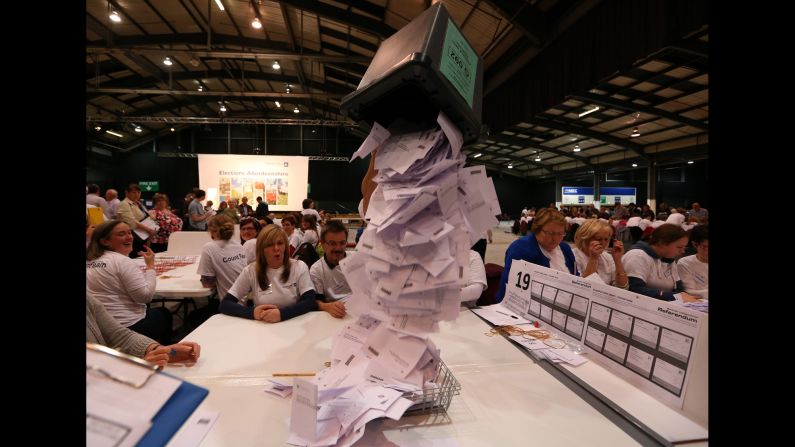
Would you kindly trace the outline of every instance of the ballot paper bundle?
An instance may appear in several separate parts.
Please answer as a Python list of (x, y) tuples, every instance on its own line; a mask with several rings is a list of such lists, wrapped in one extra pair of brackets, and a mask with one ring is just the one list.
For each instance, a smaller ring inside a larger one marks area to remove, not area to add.
[(441, 366), (440, 352), (426, 334), (438, 331), (438, 321), (457, 319), (460, 306), (460, 290), (469, 280), (469, 249), (487, 229), (499, 224), (495, 218), (500, 212), (494, 187), (483, 166), (464, 168), (465, 157), (461, 150), (462, 138), (457, 128), (441, 112), (437, 121), (442, 129), (390, 133), (376, 122), (368, 137), (353, 157), (365, 157), (377, 147), (375, 166), (379, 173), (372, 179), (378, 185), (370, 198), (366, 218), (370, 221), (358, 243), (356, 252), (348, 254), (339, 265), (353, 293), (346, 303), (349, 313), (360, 316), (334, 336), (331, 355), (332, 366), (320, 372), (310, 381), (295, 380), (288, 444), (309, 446), (350, 445), (363, 436), (365, 424), (372, 419), (383, 417), (398, 419), (413, 405), (435, 406), (425, 401), (442, 396), (442, 390), (453, 389), (439, 373)]
[[(331, 354), (332, 366), (321, 371), (309, 381), (297, 381), (292, 388), (294, 395), (288, 444), (304, 446), (351, 445), (363, 436), (365, 423), (378, 418), (400, 419), (406, 411), (416, 406), (425, 404), (422, 397), (434, 395), (422, 391), (438, 389), (439, 385), (434, 383), (440, 362), (439, 351), (430, 339), (399, 330), (368, 315), (362, 315), (354, 322), (349, 323), (333, 337)], [(283, 388), (279, 382), (272, 381), (270, 388)], [(268, 392), (279, 394), (268, 388)]]
[(460, 305), (460, 288), (467, 284), (469, 273), (469, 249), (486, 230), (498, 224), (495, 216), (500, 213), (495, 189), (483, 166), (464, 167), (465, 157), (461, 150), (461, 134), (441, 112), (438, 121), (442, 128), (392, 134), (376, 123), (371, 133), (354, 156), (365, 156), (378, 146), (375, 163), (378, 173), (372, 180), (378, 185), (370, 198), (366, 218), (370, 220), (357, 245), (357, 251), (346, 257), (340, 264), (353, 293), (347, 304), (352, 313), (369, 313), (379, 319), (393, 324), (395, 317), (405, 317), (403, 324), (421, 332), (436, 331), (438, 321), (456, 319)]

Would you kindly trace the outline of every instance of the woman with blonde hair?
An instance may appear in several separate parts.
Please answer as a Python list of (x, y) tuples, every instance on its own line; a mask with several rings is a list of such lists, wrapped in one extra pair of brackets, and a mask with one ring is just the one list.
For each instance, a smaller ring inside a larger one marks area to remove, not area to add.
[(575, 275), (578, 275), (574, 254), (569, 244), (564, 242), (566, 231), (566, 220), (562, 213), (553, 208), (544, 208), (538, 211), (532, 222), (530, 231), (527, 235), (516, 240), (506, 249), (504, 269), (500, 281), (500, 286), (495, 298), (495, 302), (501, 302), (505, 294), (505, 290), (512, 262), (515, 259), (520, 259), (543, 266)]
[[(314, 310), (325, 310), (325, 303), (316, 302), (314, 286), (305, 263), (299, 260), (291, 259), (289, 255), (287, 236), (281, 228), (275, 225), (266, 225), (257, 237), (256, 250), (256, 261), (245, 267), (222, 301), (219, 310), (224, 314), (273, 323), (286, 320)], [(242, 299), (248, 295), (253, 302), (253, 306), (245, 306)]]
[(624, 253), (624, 247), (621, 241), (615, 239), (612, 253), (607, 252), (612, 232), (610, 225), (597, 219), (589, 219), (580, 226), (574, 237), (575, 248), (573, 250), (575, 256), (577, 267), (583, 277), (596, 273), (601, 280), (607, 284), (626, 289), (628, 288), (628, 278), (621, 260)]
[(230, 218), (222, 214), (211, 218), (208, 225), (208, 230), (212, 240), (203, 246), (197, 272), (201, 277), (202, 286), (216, 289), (218, 297), (224, 297), (247, 264), (246, 255), (243, 248), (234, 236), (234, 224)]

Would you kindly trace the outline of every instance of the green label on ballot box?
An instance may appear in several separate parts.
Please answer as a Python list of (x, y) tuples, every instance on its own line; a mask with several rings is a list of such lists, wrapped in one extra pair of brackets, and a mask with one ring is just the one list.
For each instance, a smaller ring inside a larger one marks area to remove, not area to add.
[(448, 19), (448, 23), (446, 31), (441, 60), (439, 69), (457, 90), (472, 108), (473, 103), (478, 60), (477, 55), (464, 37), (456, 27), (454, 23)]

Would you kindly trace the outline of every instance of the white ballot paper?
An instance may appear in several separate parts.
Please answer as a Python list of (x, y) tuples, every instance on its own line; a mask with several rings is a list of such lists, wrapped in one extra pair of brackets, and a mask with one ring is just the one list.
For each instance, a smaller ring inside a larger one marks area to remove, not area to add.
[[(151, 217), (147, 216), (144, 219), (138, 222), (138, 227), (143, 226), (151, 229), (157, 231), (159, 228), (159, 226)], [(144, 240), (148, 239), (151, 235), (149, 233), (137, 227), (134, 231), (134, 233)]]

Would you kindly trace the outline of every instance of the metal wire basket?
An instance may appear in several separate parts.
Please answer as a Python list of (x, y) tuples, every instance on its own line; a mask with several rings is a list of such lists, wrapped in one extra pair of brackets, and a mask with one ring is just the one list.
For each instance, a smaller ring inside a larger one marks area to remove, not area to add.
[(403, 415), (413, 415), (446, 412), (451, 402), (453, 396), (460, 394), (461, 386), (452, 373), (442, 361), (440, 361), (436, 371), (436, 376), (431, 382), (436, 385), (432, 387), (425, 387), (421, 391), (409, 392), (404, 393), (403, 397), (415, 402)]

